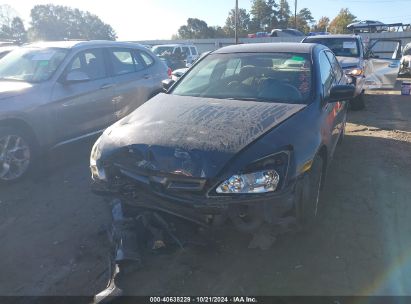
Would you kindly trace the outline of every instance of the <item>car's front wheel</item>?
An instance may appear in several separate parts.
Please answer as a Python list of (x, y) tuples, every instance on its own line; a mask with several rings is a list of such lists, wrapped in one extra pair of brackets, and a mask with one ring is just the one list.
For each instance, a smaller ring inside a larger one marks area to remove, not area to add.
[(27, 174), (32, 164), (34, 153), (33, 146), (28, 136), (24, 132), (6, 127), (0, 127), (0, 183), (7, 183), (19, 180)]
[(323, 160), (318, 154), (314, 159), (310, 170), (306, 178), (304, 189), (301, 193), (300, 197), (297, 201), (297, 205), (295, 206), (296, 214), (297, 221), (301, 227), (305, 230), (310, 228), (314, 223), (318, 217), (319, 211), (320, 196), (321, 192), (321, 188), (323, 181)]

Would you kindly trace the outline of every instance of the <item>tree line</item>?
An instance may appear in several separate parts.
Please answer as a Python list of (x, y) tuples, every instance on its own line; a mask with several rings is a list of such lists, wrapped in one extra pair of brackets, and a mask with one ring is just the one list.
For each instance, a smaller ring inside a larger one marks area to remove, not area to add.
[(0, 5), (0, 40), (11, 40), (20, 43), (24, 43), (30, 41), (45, 40), (43, 41), (73, 39), (80, 39), (89, 40), (93, 39), (110, 40), (115, 40), (117, 37), (116, 33), (110, 25), (105, 23), (97, 16), (89, 12), (64, 6), (47, 4), (48, 5), (36, 5), (31, 9), (30, 18), (30, 27), (26, 29), (22, 20), (14, 9), (8, 5)]
[[(332, 20), (326, 16), (321, 17), (316, 23), (309, 8), (303, 8), (298, 11), (296, 16), (292, 13), (291, 8), (287, 0), (252, 0), (251, 8), (248, 12), (245, 8), (239, 8), (237, 18), (239, 37), (245, 37), (249, 34), (264, 31), (269, 31), (275, 28), (283, 29), (288, 28), (295, 28), (305, 33), (312, 31), (319, 32), (323, 32), (327, 31), (336, 34), (347, 33), (346, 25), (356, 21), (356, 17), (346, 8), (340, 10), (339, 14)], [(172, 39), (193, 39), (216, 38), (226, 38), (234, 36), (235, 26), (235, 9), (230, 9), (224, 26), (208, 26), (205, 21), (195, 18), (189, 18), (186, 24), (180, 27), (177, 34), (173, 35)]]

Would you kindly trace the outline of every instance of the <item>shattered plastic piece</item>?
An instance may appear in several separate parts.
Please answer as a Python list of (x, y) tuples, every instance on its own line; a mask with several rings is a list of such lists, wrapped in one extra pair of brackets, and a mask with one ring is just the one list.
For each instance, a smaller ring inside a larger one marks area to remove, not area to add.
[(111, 238), (115, 244), (115, 261), (118, 263), (125, 261), (134, 261), (141, 264), (141, 258), (139, 252), (138, 239), (134, 223), (133, 221), (125, 217), (124, 218), (124, 214), (122, 204), (120, 200), (114, 200), (113, 203), (112, 215), (113, 219), (112, 230), (112, 236)]
[(156, 240), (153, 245), (153, 248), (151, 249), (155, 250), (166, 247), (166, 246), (163, 240)]
[(113, 299), (122, 295), (123, 294), (123, 290), (122, 290), (116, 286), (114, 277), (119, 273), (119, 268), (116, 266), (112, 277), (109, 282), (106, 289), (95, 295), (93, 304), (101, 304), (110, 303)]

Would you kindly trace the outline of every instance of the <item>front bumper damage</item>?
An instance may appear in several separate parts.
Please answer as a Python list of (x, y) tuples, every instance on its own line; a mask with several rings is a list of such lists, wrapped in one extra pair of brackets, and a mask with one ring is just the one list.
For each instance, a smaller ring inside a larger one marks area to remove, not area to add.
[(268, 249), (275, 241), (277, 236), (298, 229), (295, 217), (290, 214), (297, 199), (301, 199), (304, 191), (303, 180), (301, 180), (283, 190), (278, 194), (262, 197), (241, 196), (233, 200), (220, 198), (191, 200), (187, 199), (174, 200), (141, 188), (134, 184), (123, 184), (119, 187), (109, 183), (94, 182), (92, 188), (95, 193), (112, 198), (112, 223), (109, 235), (112, 246), (109, 276), (109, 281), (105, 290), (95, 296), (95, 303), (105, 303), (126, 293), (116, 282), (116, 277), (139, 270), (144, 264), (144, 258), (147, 254), (194, 246), (213, 246), (213, 232), (222, 228), (225, 223), (232, 222), (238, 231), (251, 234), (250, 248)]
[(123, 289), (118, 284), (118, 279), (120, 275), (125, 275), (140, 270), (144, 265), (145, 260), (144, 257), (151, 253), (165, 253), (174, 248), (178, 248), (182, 249), (191, 245), (200, 246), (204, 246), (209, 245), (210, 241), (200, 232), (201, 226), (178, 217), (142, 207), (138, 207), (123, 203), (120, 199), (113, 199), (112, 204), (112, 225), (108, 232), (111, 247), (110, 261), (108, 269), (108, 283), (105, 289), (95, 296), (94, 303), (109, 303), (123, 295)]
[(244, 195), (225, 197), (208, 197), (196, 194), (177, 197), (161, 192), (154, 192), (132, 183), (130, 184), (114, 185), (103, 182), (93, 182), (92, 186), (93, 192), (99, 195), (109, 196), (113, 198), (119, 198), (123, 203), (134, 207), (163, 213), (174, 216), (205, 228), (216, 228), (222, 225), (229, 219), (233, 222), (234, 226), (239, 230), (243, 232), (252, 232), (257, 229), (264, 223), (271, 224), (275, 224), (281, 220), (295, 205), (295, 201), (299, 196), (297, 193), (301, 187), (299, 185), (301, 181), (300, 180), (277, 193), (268, 195)]

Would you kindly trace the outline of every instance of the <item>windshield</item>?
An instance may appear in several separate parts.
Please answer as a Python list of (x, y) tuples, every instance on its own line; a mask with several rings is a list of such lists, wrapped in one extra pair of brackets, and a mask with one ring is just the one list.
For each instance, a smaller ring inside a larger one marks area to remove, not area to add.
[(324, 45), (331, 49), (336, 56), (351, 57), (359, 57), (360, 52), (358, 43), (356, 39), (352, 39), (348, 38), (344, 39), (340, 38), (309, 38), (303, 42), (310, 43), (316, 43)]
[(43, 49), (33, 48), (18, 48), (8, 54), (0, 60), (0, 80), (10, 80), (32, 82), (41, 82), (49, 79), (58, 68), (68, 52), (68, 49), (47, 48)]
[(311, 63), (308, 54), (280, 53), (236, 53), (232, 54), (213, 54), (206, 57), (190, 70), (174, 89), (171, 94), (179, 95), (228, 99), (291, 103), (308, 103), (311, 91)]
[(157, 46), (152, 49), (152, 50), (154, 54), (159, 55), (159, 56), (164, 55), (168, 53), (168, 54), (172, 54), (173, 50), (173, 47), (163, 46)]

